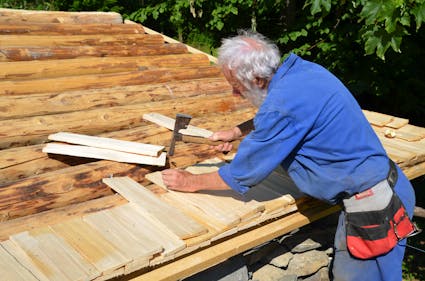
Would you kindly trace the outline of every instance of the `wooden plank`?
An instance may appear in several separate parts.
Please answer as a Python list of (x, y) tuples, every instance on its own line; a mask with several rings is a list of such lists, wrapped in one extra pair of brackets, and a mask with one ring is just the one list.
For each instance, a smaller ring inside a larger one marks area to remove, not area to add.
[(41, 79), (10, 81), (0, 81), (0, 96), (6, 95), (14, 95), (31, 94), (47, 92), (55, 92), (96, 88), (105, 88), (109, 87), (165, 82), (175, 80), (193, 79), (211, 77), (221, 77), (220, 68), (205, 66), (205, 67), (187, 68), (182, 68), (150, 69), (138, 71), (114, 73), (82, 75)]
[(12, 256), (0, 245), (0, 275), (3, 280), (24, 281), (38, 281), (38, 279), (27, 269), (13, 256)]
[(408, 124), (409, 122), (409, 120), (404, 118), (397, 117), (393, 117), (393, 119), (389, 124), (388, 122), (385, 126), (392, 128), (398, 129)]
[(149, 261), (155, 254), (159, 253), (163, 250), (162, 246), (151, 239), (142, 239), (146, 237), (137, 237), (130, 232), (119, 223), (109, 212), (103, 211), (90, 214), (83, 217), (83, 220), (103, 235), (103, 237), (111, 243), (118, 249), (124, 253), (132, 259), (131, 266), (134, 269), (139, 269), (148, 265), (149, 265)]
[(313, 208), (305, 212), (292, 214), (263, 225), (251, 231), (243, 233), (199, 251), (190, 255), (188, 255), (173, 262), (149, 271), (139, 276), (135, 277), (129, 280), (136, 281), (152, 280), (161, 281), (168, 281), (182, 279), (220, 263), (229, 258), (289, 232), (295, 229), (303, 226), (313, 221), (326, 216), (336, 211), (323, 204), (321, 207)]
[(162, 245), (164, 250), (161, 254), (165, 256), (168, 256), (173, 254), (184, 249), (185, 245), (184, 241), (180, 239), (177, 236), (162, 225), (158, 224), (157, 221), (151, 219), (147, 216), (143, 216), (132, 204), (127, 204), (112, 209), (107, 211), (125, 227), (135, 235), (138, 236), (143, 234), (158, 243)]
[(70, 24), (64, 23), (60, 24), (54, 23), (36, 23), (32, 22), (31, 24), (23, 22), (15, 22), (12, 24), (8, 24), (0, 23), (0, 34), (20, 34), (43, 35), (66, 35), (99, 34), (143, 34), (144, 32), (143, 27), (138, 24), (131, 25), (125, 24), (96, 23), (80, 25), (82, 24)]
[(38, 270), (40, 269), (34, 265), (31, 260), (23, 250), (10, 240), (7, 240), (0, 243), (0, 248), (4, 249), (17, 261), (27, 270), (34, 276), (36, 277), (36, 280), (41, 281), (49, 281), (49, 279), (44, 275), (42, 271)]
[(91, 89), (73, 91), (57, 92), (50, 92), (27, 95), (2, 96), (0, 100), (0, 119), (8, 119), (68, 112), (106, 107), (135, 104), (148, 103), (176, 98), (196, 96), (201, 94), (206, 95), (229, 92), (229, 85), (225, 79), (212, 77), (192, 80), (182, 80), (159, 83), (140, 85), (118, 86), (109, 88)]
[(127, 203), (129, 203), (118, 194), (114, 194), (86, 201), (76, 204), (70, 204), (66, 206), (18, 218), (11, 220), (0, 222), (0, 241), (8, 240), (9, 236), (15, 234), (26, 231), (30, 231), (41, 228), (67, 220), (89, 214), (94, 212), (98, 212)]
[(164, 148), (164, 146), (148, 144), (137, 142), (127, 141), (110, 138), (92, 136), (80, 134), (71, 133), (67, 132), (61, 132), (49, 135), (48, 138), (50, 140), (69, 143), (88, 146), (113, 150), (144, 155), (153, 156), (157, 157)]
[[(159, 125), (160, 126), (173, 130), (174, 129), (175, 119), (169, 117), (161, 114), (159, 113), (151, 112), (153, 113), (147, 113), (143, 115), (144, 119)], [(212, 131), (208, 130), (191, 125), (188, 125), (186, 129), (181, 129), (179, 132), (186, 135), (197, 136), (207, 138), (212, 135)]]
[(384, 126), (389, 123), (393, 121), (394, 117), (392, 116), (380, 113), (367, 110), (363, 110), (363, 112), (366, 117), (371, 124), (378, 126)]
[(49, 280), (56, 280), (60, 281), (64, 280), (77, 281), (90, 280), (99, 276), (100, 274), (93, 266), (85, 260), (71, 247), (62, 239), (56, 235), (46, 227), (35, 230), (30, 233), (26, 232), (19, 233), (11, 236), (10, 240), (20, 247), (28, 255), (36, 267), (37, 266)]
[(103, 182), (127, 199), (129, 201), (139, 206), (142, 213), (146, 213), (151, 215), (157, 219), (181, 239), (185, 239), (199, 235), (207, 232), (207, 229), (188, 216), (183, 213), (178, 209), (174, 208), (163, 201), (157, 196), (135, 181), (128, 177), (121, 177), (119, 178), (115, 177), (113, 178), (104, 178)]
[(149, 45), (158, 45), (163, 44), (163, 38), (159, 35), (133, 34), (119, 34), (117, 35), (99, 34), (93, 35), (53, 35), (49, 36), (29, 35), (0, 35), (0, 47), (25, 47), (30, 46), (35, 47), (44, 46), (42, 47), (61, 46), (111, 46), (130, 45), (134, 46)]
[(2, 51), (0, 54), (0, 61), (25, 61), (38, 60), (61, 59), (68, 59), (82, 57), (102, 57), (106, 56), (110, 57), (137, 56), (162, 55), (179, 54), (188, 53), (186, 46), (182, 44), (164, 44), (162, 45), (151, 45), (133, 46), (129, 45), (117, 46), (63, 46), (41, 47), (2, 47)]
[(154, 157), (129, 153), (106, 149), (100, 148), (77, 145), (72, 145), (57, 143), (49, 143), (43, 148), (43, 152), (51, 154), (57, 154), (89, 158), (109, 160), (120, 162), (141, 164), (159, 166), (164, 166), (166, 161), (166, 153), (162, 152), (159, 157)]
[[(113, 131), (140, 125), (143, 121), (141, 117), (144, 113), (155, 111), (161, 113), (170, 113), (170, 107), (176, 112), (185, 112), (195, 117), (214, 112), (224, 112), (231, 111), (237, 108), (242, 108), (247, 105), (238, 97), (229, 97), (228, 93), (210, 95), (207, 100), (201, 96), (175, 99), (158, 102), (147, 103), (88, 110), (81, 112), (74, 112), (31, 117), (8, 120), (0, 120), (0, 148), (6, 148), (12, 145), (16, 146), (41, 143), (46, 141), (48, 135), (59, 131), (70, 131), (77, 133), (95, 135), (109, 131)], [(170, 141), (171, 136), (167, 137)]]
[(60, 236), (84, 257), (88, 261), (92, 264), (103, 274), (108, 274), (119, 268), (124, 266), (132, 260), (110, 243), (97, 231), (84, 222), (79, 218), (74, 219), (50, 226), (56, 235)]
[(87, 23), (91, 24), (95, 23), (118, 24), (124, 23), (122, 17), (119, 13), (113, 12), (75, 12), (53, 11), (37, 11), (33, 10), (11, 9), (0, 8), (0, 22), (7, 24), (12, 24), (21, 22), (26, 23), (26, 22), (39, 23), (70, 23), (83, 24)]
[(129, 71), (133, 71), (150, 68), (179, 67), (209, 66), (207, 58), (200, 54), (170, 54), (172, 55), (152, 56), (111, 57), (90, 57), (70, 59), (54, 60), (14, 61), (16, 62), (0, 62), (0, 79), (7, 80), (17, 80), (54, 77), (77, 75), (120, 72)]

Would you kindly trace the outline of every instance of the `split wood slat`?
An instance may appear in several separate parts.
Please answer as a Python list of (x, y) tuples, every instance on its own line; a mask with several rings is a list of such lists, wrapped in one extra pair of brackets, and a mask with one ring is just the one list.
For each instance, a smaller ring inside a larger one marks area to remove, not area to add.
[(72, 247), (46, 227), (27, 232), (23, 232), (10, 236), (10, 240), (23, 250), (37, 267), (40, 269), (49, 280), (56, 280), (60, 281), (64, 280), (77, 281), (91, 280), (99, 276), (100, 274), (95, 268), (78, 254)]
[(92, 136), (80, 134), (65, 132), (57, 132), (59, 133), (52, 134), (48, 136), (49, 140), (75, 144), (88, 146), (126, 152), (157, 157), (164, 148), (164, 146), (155, 145), (138, 142), (127, 141), (110, 138)]
[(374, 125), (379, 126), (384, 126), (387, 124), (388, 124), (393, 121), (394, 117), (389, 115), (371, 111), (365, 110), (363, 110), (363, 112), (369, 122)]
[(145, 237), (136, 237), (119, 223), (115, 218), (105, 211), (100, 211), (84, 216), (83, 220), (103, 235), (103, 237), (132, 259), (131, 266), (127, 264), (126, 267), (130, 267), (134, 269), (139, 269), (148, 265), (149, 265), (149, 261), (155, 254), (160, 253), (163, 249), (161, 245), (150, 239), (141, 240)]
[(110, 73), (140, 70), (150, 68), (179, 67), (185, 67), (208, 66), (209, 64), (206, 56), (200, 54), (196, 55), (192, 54), (173, 54), (165, 56), (142, 56), (120, 57), (96, 57), (54, 60), (41, 60), (27, 61), (5, 62), (0, 62), (0, 79), (9, 80), (19, 80), (39, 78), (59, 77), (63, 76), (80, 75), (102, 73)]
[(408, 124), (409, 123), (409, 119), (402, 118), (398, 117), (393, 117), (393, 120), (385, 125), (386, 126), (392, 128), (398, 129)]
[(159, 35), (131, 34), (107, 35), (109, 34), (97, 34), (95, 35), (53, 35), (49, 36), (29, 35), (0, 35), (0, 47), (23, 47), (30, 46), (34, 47), (65, 46), (97, 46), (101, 45), (112, 46), (130, 45), (134, 46), (149, 45), (159, 45), (164, 43), (163, 38)]
[(40, 281), (27, 269), (13, 256), (0, 245), (0, 275), (3, 280), (16, 281)]
[(42, 11), (15, 9), (10, 9), (0, 8), (0, 22), (6, 24), (13, 24), (21, 22), (26, 23), (30, 22), (33, 23), (62, 23), (83, 24), (87, 23), (91, 24), (95, 23), (116, 24), (122, 24), (123, 22), (122, 16), (118, 13), (114, 12), (76, 12), (54, 11)]
[(43, 148), (43, 152), (53, 154), (57, 154), (89, 158), (109, 160), (113, 161), (129, 163), (133, 163), (149, 165), (160, 166), (164, 166), (166, 162), (166, 153), (162, 152), (158, 157), (154, 157), (118, 151), (107, 149), (86, 146), (78, 145), (72, 145), (57, 143), (49, 143)]
[(138, 71), (99, 74), (92, 74), (73, 76), (52, 78), (36, 79), (32, 80), (0, 81), (0, 96), (30, 94), (46, 92), (58, 92), (72, 90), (76, 90), (96, 88), (104, 88), (116, 86), (121, 86), (165, 82), (172, 80), (178, 80), (193, 79), (209, 77), (221, 77), (221, 72), (217, 67), (205, 66), (196, 68), (150, 69)]
[(91, 89), (73, 91), (57, 92), (51, 92), (27, 95), (22, 95), (4, 96), (0, 98), (0, 108), (5, 109), (0, 112), (0, 119), (7, 119), (27, 117), (38, 115), (61, 113), (105, 107), (146, 103), (150, 103), (174, 98), (189, 97), (199, 95), (200, 93), (208, 95), (210, 94), (225, 93), (229, 91), (228, 83), (223, 78), (204, 78), (202, 79), (170, 81), (165, 83), (123, 86), (118, 86), (109, 88)]
[(129, 201), (140, 207), (143, 212), (151, 215), (157, 219), (162, 223), (181, 239), (187, 239), (207, 232), (207, 229), (197, 222), (177, 209), (167, 204), (156, 195), (135, 181), (128, 177), (116, 177), (112, 178), (104, 178), (103, 182), (120, 194)]
[[(118, 130), (141, 124), (141, 116), (145, 113), (153, 111), (164, 113), (169, 112), (171, 107), (177, 112), (183, 111), (195, 117), (215, 112), (231, 111), (243, 107), (240, 103), (241, 97), (228, 97), (228, 93), (210, 95), (207, 101), (199, 96), (175, 99), (158, 102), (147, 103), (88, 110), (84, 111), (84, 115), (80, 112), (74, 112), (30, 117), (18, 119), (6, 120), (0, 120), (0, 135), (3, 136), (0, 140), (0, 148), (21, 145), (35, 144), (44, 142), (49, 134), (61, 131), (71, 131), (78, 133), (94, 135), (110, 131)], [(168, 136), (168, 142), (172, 137)]]
[(400, 139), (393, 138), (389, 139), (382, 135), (377, 135), (386, 150), (392, 155), (397, 163), (401, 162), (401, 166), (410, 166), (415, 164), (421, 162), (425, 161), (425, 142), (422, 141), (418, 142), (411, 142)]
[(129, 203), (112, 209), (107, 211), (125, 227), (137, 236), (147, 236), (156, 243), (161, 244), (164, 250), (160, 255), (168, 256), (180, 251), (186, 247), (185, 242), (162, 225), (158, 224), (156, 221), (151, 219), (147, 216), (143, 216), (133, 205)]
[(127, 263), (131, 262), (131, 258), (127, 257), (125, 253), (122, 252), (110, 243), (97, 231), (80, 218), (73, 219), (57, 224), (49, 226), (56, 234), (61, 237), (84, 257), (89, 262), (95, 266), (101, 273), (105, 275), (111, 273), (115, 270), (126, 265)]
[[(161, 114), (159, 113), (148, 113), (143, 115), (144, 119), (159, 125), (160, 126), (173, 130), (174, 129), (175, 119), (169, 117)], [(197, 136), (207, 138), (212, 135), (213, 132), (209, 130), (190, 125), (188, 125), (186, 129), (182, 129), (178, 132), (185, 135)]]
[(116, 46), (63, 46), (41, 47), (2, 47), (2, 51), (0, 54), (0, 61), (25, 61), (38, 60), (61, 59), (69, 59), (81, 57), (102, 57), (106, 56), (110, 57), (135, 56), (164, 55), (188, 53), (186, 46), (183, 44), (165, 44), (161, 45), (150, 45), (132, 46), (128, 45)]
[[(36, 277), (36, 280), (41, 281), (50, 281), (37, 266), (34, 265), (31, 260), (28, 256), (23, 250), (10, 240), (7, 240), (0, 243), (1, 247), (4, 249), (17, 261), (27, 270), (34, 276)], [(31, 278), (29, 275), (29, 280), (31, 280)]]
[(133, 25), (123, 24), (109, 24), (105, 23), (77, 25), (79, 24), (68, 24), (64, 23), (60, 24), (54, 23), (26, 23), (16, 22), (12, 24), (8, 24), (0, 23), (0, 34), (19, 34), (42, 35), (61, 35), (106, 34), (145, 34), (142, 26), (138, 24)]

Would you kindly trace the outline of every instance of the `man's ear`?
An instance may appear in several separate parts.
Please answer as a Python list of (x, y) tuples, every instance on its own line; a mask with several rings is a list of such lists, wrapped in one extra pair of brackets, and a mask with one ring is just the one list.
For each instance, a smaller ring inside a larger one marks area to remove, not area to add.
[(261, 78), (258, 77), (254, 78), (253, 82), (257, 87), (261, 89), (265, 89), (266, 88), (268, 84), (268, 80), (264, 79), (266, 78)]

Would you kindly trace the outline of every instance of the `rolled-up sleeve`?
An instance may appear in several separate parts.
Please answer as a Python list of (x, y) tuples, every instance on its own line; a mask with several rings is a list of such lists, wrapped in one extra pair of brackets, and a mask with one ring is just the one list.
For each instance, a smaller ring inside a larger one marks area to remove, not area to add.
[(291, 117), (279, 111), (275, 111), (259, 112), (254, 119), (255, 130), (248, 134), (239, 146), (238, 152), (232, 162), (219, 168), (219, 175), (231, 188), (240, 193), (244, 193), (248, 191), (250, 187), (259, 183), (267, 177), (294, 149), (303, 137), (304, 133), (300, 130), (297, 130)]

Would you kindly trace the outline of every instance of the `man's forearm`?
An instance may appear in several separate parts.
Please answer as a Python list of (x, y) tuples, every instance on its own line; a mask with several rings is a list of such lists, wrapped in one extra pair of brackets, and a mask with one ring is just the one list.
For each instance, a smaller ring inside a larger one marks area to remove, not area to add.
[(219, 172), (211, 172), (213, 173), (198, 174), (194, 174), (190, 177), (190, 181), (189, 184), (192, 189), (193, 187), (193, 191), (206, 190), (226, 190), (231, 188), (222, 180), (222, 179), (218, 173)]

